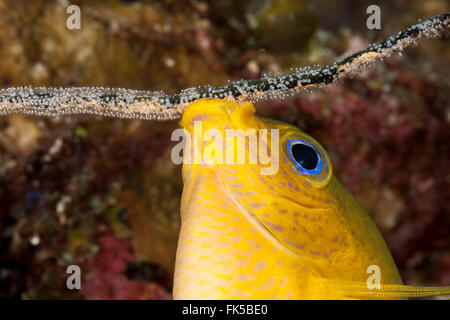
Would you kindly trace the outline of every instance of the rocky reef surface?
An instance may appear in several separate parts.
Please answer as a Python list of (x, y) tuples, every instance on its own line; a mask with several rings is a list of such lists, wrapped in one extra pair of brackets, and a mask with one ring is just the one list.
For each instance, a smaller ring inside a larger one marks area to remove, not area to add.
[[(84, 116), (51, 119), (14, 115), (0, 118), (0, 297), (99, 299), (170, 299), (174, 261), (179, 225), (179, 207), (182, 188), (181, 169), (170, 161), (170, 134), (177, 126), (176, 121), (160, 122), (123, 120)], [(382, 5), (382, 30), (370, 31), (365, 28), (366, 8), (372, 1), (325, 1), (203, 1), (197, 0), (167, 1), (71, 1), (81, 7), (81, 30), (67, 30), (66, 1), (32, 1), (0, 0), (0, 87), (25, 85), (50, 86), (104, 86), (165, 91), (169, 93), (197, 85), (222, 85), (228, 80), (257, 78), (266, 73), (274, 74), (289, 72), (290, 67), (329, 63), (341, 56), (362, 48), (424, 18), (450, 10), (447, 1), (400, 1)], [(287, 99), (259, 103), (258, 114), (295, 124), (319, 140), (329, 152), (337, 176), (353, 193), (372, 216), (385, 237), (406, 284), (450, 285), (450, 137), (449, 54), (448, 40), (427, 40), (406, 51), (403, 57), (397, 56), (328, 87)], [(83, 271), (82, 290), (67, 290), (66, 285), (66, 266), (78, 264)]]

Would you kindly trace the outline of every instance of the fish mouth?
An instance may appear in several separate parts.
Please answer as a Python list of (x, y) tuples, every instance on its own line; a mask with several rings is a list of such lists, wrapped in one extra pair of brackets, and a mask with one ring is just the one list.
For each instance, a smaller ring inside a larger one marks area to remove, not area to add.
[(186, 109), (180, 122), (180, 126), (190, 131), (192, 129), (194, 122), (201, 121), (204, 123), (205, 127), (223, 130), (228, 128), (243, 129), (253, 128), (258, 126), (258, 119), (254, 116), (255, 110), (254, 104), (250, 102), (242, 103), (238, 103), (229, 101), (210, 98), (203, 98), (191, 103)]

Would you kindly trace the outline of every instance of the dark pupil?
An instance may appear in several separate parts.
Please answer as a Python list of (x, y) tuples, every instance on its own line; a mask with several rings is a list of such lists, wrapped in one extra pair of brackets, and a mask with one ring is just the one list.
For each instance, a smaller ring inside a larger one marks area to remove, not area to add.
[(307, 145), (298, 143), (298, 144), (293, 145), (291, 149), (292, 155), (296, 162), (300, 165), (305, 169), (310, 170), (312, 170), (316, 168), (318, 163), (318, 157), (316, 151), (311, 147)]

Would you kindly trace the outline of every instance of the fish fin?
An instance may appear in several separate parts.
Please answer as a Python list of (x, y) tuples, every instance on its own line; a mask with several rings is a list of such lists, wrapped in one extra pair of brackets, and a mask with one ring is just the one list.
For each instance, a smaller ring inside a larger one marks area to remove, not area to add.
[(444, 299), (450, 299), (450, 286), (437, 286), (433, 287), (392, 284), (380, 284), (379, 288), (370, 289), (365, 282), (354, 282), (348, 281), (328, 280), (336, 283), (335, 284), (336, 289), (342, 296), (357, 299), (386, 299), (409, 298), (415, 298), (431, 296), (443, 296), (448, 295), (448, 297), (444, 297)]

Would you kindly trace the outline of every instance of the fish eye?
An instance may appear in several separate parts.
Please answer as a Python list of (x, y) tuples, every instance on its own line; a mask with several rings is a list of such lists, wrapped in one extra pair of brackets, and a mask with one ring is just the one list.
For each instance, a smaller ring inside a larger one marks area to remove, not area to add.
[(324, 148), (312, 137), (292, 126), (286, 126), (281, 133), (282, 153), (284, 161), (283, 166), (285, 162), (290, 170), (288, 171), (293, 173), (292, 178), (295, 179), (299, 178), (315, 188), (326, 188), (329, 184), (333, 176), (333, 170), (330, 158)]
[(288, 150), (290, 159), (292, 160), (296, 168), (301, 174), (305, 174), (312, 175), (320, 173), (322, 169), (322, 161), (320, 156), (316, 149), (312, 145), (305, 141), (297, 139), (288, 141), (287, 150)]

